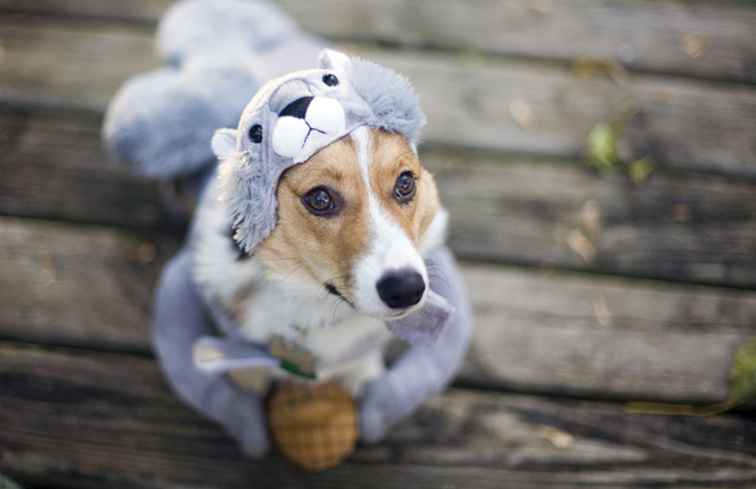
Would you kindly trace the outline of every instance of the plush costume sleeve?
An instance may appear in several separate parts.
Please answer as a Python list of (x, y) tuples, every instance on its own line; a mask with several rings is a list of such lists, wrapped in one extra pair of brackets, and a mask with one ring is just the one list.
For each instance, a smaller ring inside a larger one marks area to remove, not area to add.
[(187, 251), (181, 251), (165, 268), (157, 291), (153, 330), (153, 341), (161, 366), (173, 389), (183, 400), (208, 417), (221, 424), (229, 434), (239, 441), (246, 453), (254, 457), (263, 456), (269, 449), (269, 437), (267, 431), (263, 403), (256, 394), (236, 388), (225, 376), (219, 376), (201, 371), (194, 365), (192, 352), (195, 341), (200, 337), (212, 334), (212, 328), (205, 315), (202, 301), (192, 279), (190, 256)]
[(462, 280), (450, 251), (444, 247), (434, 251), (426, 261), (429, 269), (431, 289), (444, 298), (454, 307), (454, 311), (434, 342), (425, 344), (416, 344), (406, 351), (390, 369), (367, 385), (361, 399), (360, 416), (360, 437), (367, 442), (374, 442), (382, 439), (388, 427), (411, 413), (426, 399), (443, 389), (451, 380), (461, 365), (468, 346), (471, 329), (471, 311)]

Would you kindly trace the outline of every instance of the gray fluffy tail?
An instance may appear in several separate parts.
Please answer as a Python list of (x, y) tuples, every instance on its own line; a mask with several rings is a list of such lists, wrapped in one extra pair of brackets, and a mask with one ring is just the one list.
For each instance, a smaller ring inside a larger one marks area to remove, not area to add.
[(218, 127), (235, 127), (243, 109), (262, 83), (274, 77), (313, 65), (317, 53), (323, 46), (318, 40), (307, 35), (280, 9), (266, 0), (183, 0), (174, 5), (159, 23), (157, 44), (159, 53), (168, 65), (157, 70), (135, 76), (124, 84), (111, 102), (106, 115), (103, 131), (105, 146), (113, 159), (129, 167), (132, 172), (150, 177), (167, 178), (192, 174), (216, 162), (209, 142)]

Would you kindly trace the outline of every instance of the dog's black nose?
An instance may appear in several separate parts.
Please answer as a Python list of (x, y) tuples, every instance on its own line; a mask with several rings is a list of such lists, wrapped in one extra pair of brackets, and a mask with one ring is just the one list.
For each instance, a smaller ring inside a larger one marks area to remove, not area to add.
[(402, 269), (397, 271), (384, 274), (376, 285), (377, 290), (380, 297), (386, 305), (393, 309), (407, 308), (418, 303), (421, 299), (425, 290), (425, 284), (421, 275), (416, 271), (409, 269)]
[(314, 97), (312, 96), (306, 96), (295, 100), (287, 105), (279, 114), (280, 117), (289, 116), (304, 119), (307, 109), (312, 101)]

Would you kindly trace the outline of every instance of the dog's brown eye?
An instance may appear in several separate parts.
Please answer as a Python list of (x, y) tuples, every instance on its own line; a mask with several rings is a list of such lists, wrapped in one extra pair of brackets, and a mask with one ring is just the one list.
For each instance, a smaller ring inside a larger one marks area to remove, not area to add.
[(405, 171), (397, 178), (394, 189), (394, 196), (399, 203), (406, 203), (412, 200), (416, 192), (416, 182), (413, 173), (409, 171)]
[(304, 206), (314, 215), (322, 217), (331, 217), (335, 215), (340, 211), (342, 204), (341, 198), (337, 192), (325, 186), (320, 186), (311, 190), (302, 198)]

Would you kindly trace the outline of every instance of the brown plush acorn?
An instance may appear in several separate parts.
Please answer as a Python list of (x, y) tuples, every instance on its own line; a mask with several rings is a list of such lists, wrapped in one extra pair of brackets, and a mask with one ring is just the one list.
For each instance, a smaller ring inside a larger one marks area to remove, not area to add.
[(331, 383), (314, 384), (296, 383), (287, 383), (279, 386), (271, 398), (269, 405), (269, 417), (272, 434), (282, 453), (289, 459), (308, 470), (317, 471), (335, 467), (345, 458), (353, 452), (358, 435), (356, 407), (352, 398), (341, 386)]

